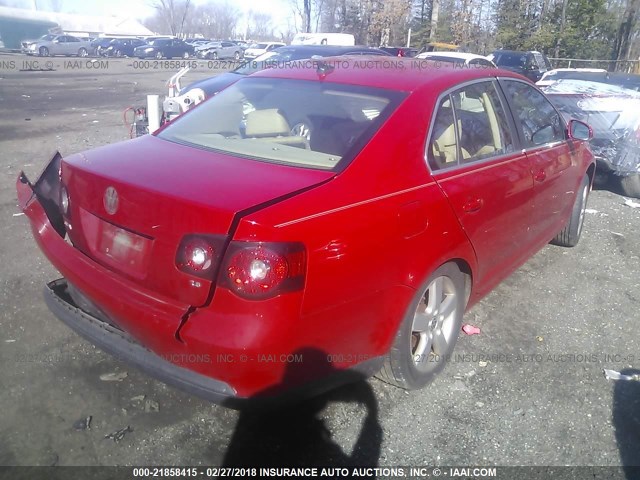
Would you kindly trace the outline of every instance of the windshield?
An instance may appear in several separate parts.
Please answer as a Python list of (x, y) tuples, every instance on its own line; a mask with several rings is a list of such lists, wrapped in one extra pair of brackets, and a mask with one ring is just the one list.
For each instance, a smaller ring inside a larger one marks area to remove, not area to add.
[(158, 46), (162, 46), (167, 44), (169, 40), (165, 39), (156, 39), (149, 42), (149, 45)]
[(268, 45), (267, 43), (254, 43), (248, 48), (253, 49), (266, 49)]
[(323, 169), (334, 169), (343, 158), (348, 162), (366, 143), (405, 94), (399, 92), (322, 82), (263, 78), (245, 78), (224, 90), (184, 116), (180, 117), (157, 135), (162, 139), (262, 161)]
[(496, 53), (495, 56), (494, 62), (496, 65), (512, 67), (524, 67), (526, 64), (526, 54), (518, 53)]
[(40, 36), (40, 40), (46, 41), (50, 41), (54, 39), (57, 35), (49, 34), (45, 35), (44, 34), (41, 38)]

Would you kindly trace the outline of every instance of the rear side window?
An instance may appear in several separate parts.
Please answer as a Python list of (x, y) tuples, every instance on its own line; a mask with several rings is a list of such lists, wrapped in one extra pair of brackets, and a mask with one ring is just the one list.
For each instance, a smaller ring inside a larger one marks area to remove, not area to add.
[(513, 111), (520, 125), (525, 147), (531, 147), (564, 140), (565, 136), (565, 128), (560, 116), (552, 105), (543, 94), (530, 85), (523, 82), (505, 80), (505, 91), (513, 107)]
[(500, 97), (492, 80), (466, 86), (451, 93), (440, 102), (435, 118), (428, 150), (428, 157), (431, 168), (435, 170), (459, 164), (464, 164), (509, 153), (514, 150), (513, 138)]

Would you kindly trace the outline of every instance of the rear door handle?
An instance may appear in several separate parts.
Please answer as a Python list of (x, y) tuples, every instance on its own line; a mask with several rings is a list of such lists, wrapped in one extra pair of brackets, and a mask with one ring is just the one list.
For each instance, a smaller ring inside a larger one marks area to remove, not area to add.
[(482, 208), (483, 204), (483, 200), (480, 198), (475, 198), (468, 201), (464, 204), (462, 208), (464, 212), (469, 213), (471, 213), (476, 212)]

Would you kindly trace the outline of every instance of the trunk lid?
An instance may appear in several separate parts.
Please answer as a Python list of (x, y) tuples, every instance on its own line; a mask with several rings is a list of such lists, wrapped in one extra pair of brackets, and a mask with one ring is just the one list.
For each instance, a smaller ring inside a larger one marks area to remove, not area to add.
[(178, 246), (185, 235), (200, 234), (229, 236), (235, 216), (239, 213), (293, 194), (327, 180), (333, 176), (333, 172), (299, 168), (244, 159), (181, 145), (148, 135), (134, 140), (106, 146), (67, 158), (62, 163), (62, 180), (69, 193), (68, 234), (75, 247), (104, 266), (131, 278), (143, 286), (156, 292), (198, 306), (206, 303), (212, 283), (211, 279), (196, 279), (178, 270), (175, 263)]

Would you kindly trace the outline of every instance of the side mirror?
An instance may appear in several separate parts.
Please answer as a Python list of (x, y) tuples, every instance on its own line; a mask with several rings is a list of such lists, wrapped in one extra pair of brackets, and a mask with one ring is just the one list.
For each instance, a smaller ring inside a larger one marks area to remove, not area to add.
[(569, 121), (568, 128), (568, 134), (569, 138), (579, 140), (589, 140), (593, 138), (593, 131), (591, 127), (586, 123), (579, 120), (573, 119)]

